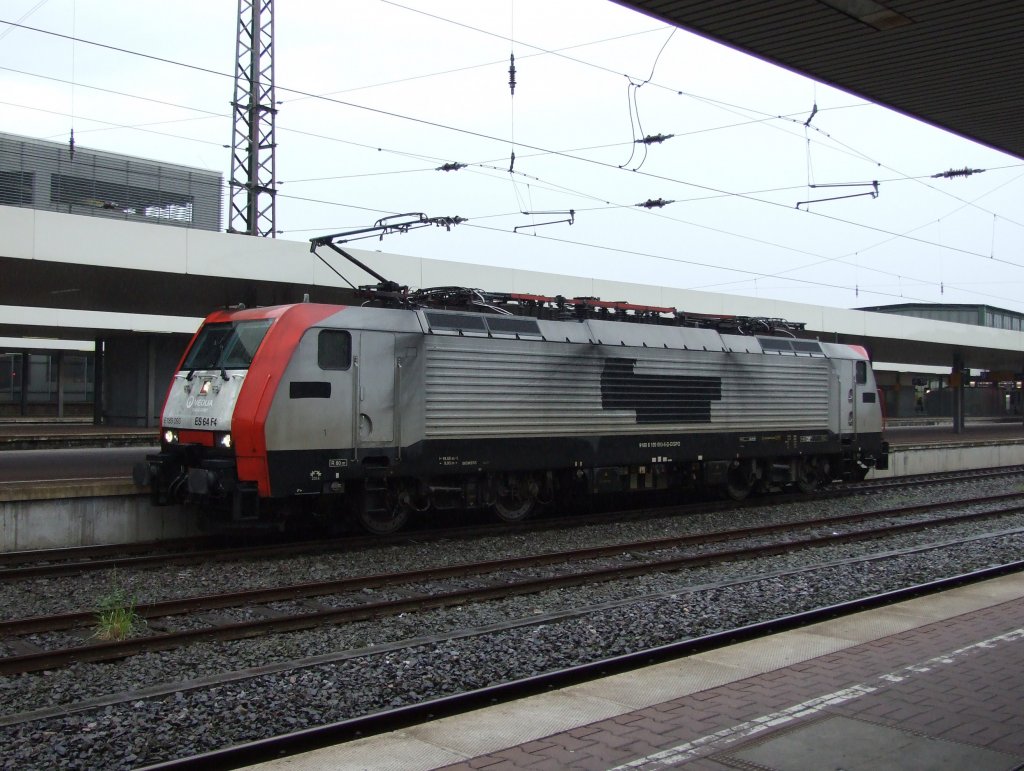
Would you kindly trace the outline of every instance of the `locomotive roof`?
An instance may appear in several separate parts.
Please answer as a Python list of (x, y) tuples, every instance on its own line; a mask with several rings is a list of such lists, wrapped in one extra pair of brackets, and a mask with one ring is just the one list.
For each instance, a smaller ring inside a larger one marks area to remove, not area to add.
[(614, 318), (575, 318), (549, 319), (445, 309), (418, 309), (428, 333), (447, 336), (490, 338), (508, 338), (635, 348), (691, 350), (718, 352), (816, 356), (849, 357), (848, 346), (826, 348), (816, 340), (799, 339), (792, 336), (778, 337), (769, 334), (731, 334), (711, 328), (679, 325), (643, 323), (624, 323)]
[[(623, 301), (608, 301), (595, 297), (572, 297), (490, 292), (478, 289), (452, 286), (427, 288), (409, 292), (407, 288), (391, 285), (361, 286), (357, 292), (364, 301), (380, 307), (449, 311), (507, 317), (527, 317), (551, 321), (596, 320), (714, 330), (720, 333), (748, 335), (752, 334), (793, 336), (804, 329), (805, 324), (776, 318), (701, 314), (679, 311), (675, 308), (636, 304)], [(513, 328), (514, 322), (508, 321), (507, 325)]]
[[(665, 319), (655, 318), (648, 307), (611, 303), (597, 305), (593, 298), (579, 298), (561, 303), (562, 308), (540, 307), (541, 298), (527, 295), (540, 312), (531, 315), (511, 313), (507, 310), (450, 303), (387, 303), (369, 302), (357, 305), (324, 305), (312, 303), (246, 309), (237, 306), (210, 314), (208, 322), (239, 321), (258, 318), (289, 317), (302, 308), (319, 309), (311, 326), (320, 326), (414, 332), (445, 336), (530, 340), (625, 347), (839, 358), (868, 358), (866, 352), (853, 346), (796, 337), (789, 326), (782, 327), (761, 319), (703, 316), (699, 324), (680, 314)], [(576, 307), (583, 307), (587, 313), (575, 313)]]

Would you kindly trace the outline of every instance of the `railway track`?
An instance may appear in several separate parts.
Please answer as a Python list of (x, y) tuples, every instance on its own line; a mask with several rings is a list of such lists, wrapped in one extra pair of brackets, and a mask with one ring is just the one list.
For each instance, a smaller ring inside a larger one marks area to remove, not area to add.
[[(89, 632), (95, 611), (0, 621), (0, 641), (7, 655), (0, 659), (0, 675), (57, 668), (79, 662), (109, 660), (151, 651), (165, 650), (211, 639), (235, 639), (479, 602), (677, 570), (752, 559), (984, 519), (995, 519), (1024, 511), (1024, 492), (978, 498), (954, 503), (926, 504), (708, 533), (668, 537), (488, 561), (182, 599), (136, 606), (133, 610), (149, 624), (145, 634), (126, 640), (90, 641)], [(391, 587), (396, 597), (367, 603), (366, 592)], [(449, 589), (443, 582), (473, 578), (472, 585)], [(742, 541), (773, 537), (773, 541), (746, 544)], [(329, 605), (320, 601), (326, 596), (334, 599)], [(230, 609), (229, 615), (210, 615)]]
[[(1024, 561), (1013, 561), (940, 579), (921, 582), (894, 590), (869, 593), (855, 599), (769, 617), (746, 624), (615, 655), (609, 655), (525, 676), (518, 670), (515, 678), (447, 694), (396, 703), (380, 710), (368, 705), (341, 720), (273, 733), (257, 731), (263, 738), (198, 754), (187, 752), (162, 756), (163, 762), (145, 766), (149, 770), (236, 768), (441, 717), (591, 679), (802, 626), (811, 623), (1010, 573), (1024, 570)], [(523, 623), (515, 620), (488, 628), (461, 631), (442, 637), (432, 635), (359, 651), (342, 651), (333, 656), (319, 656), (193, 680), (135, 689), (77, 703), (61, 705), (0, 717), (0, 729), (32, 723), (48, 725), (81, 713), (137, 710), (143, 703), (171, 699), (173, 703), (181, 701), (183, 692), (239, 688), (242, 694), (253, 694), (253, 681), (288, 674), (293, 682), (296, 671), (345, 663), (362, 668), (375, 659), (406, 656), (426, 646), (442, 646), (462, 640), (471, 646), (473, 640)], [(553, 625), (602, 609), (580, 608), (574, 611), (535, 619), (534, 624)], [(759, 579), (753, 577), (745, 582), (755, 585)], [(695, 587), (694, 596), (703, 590)]]
[[(356, 536), (285, 543), (263, 543), (245, 546), (225, 545), (222, 537), (207, 537), (135, 544), (120, 544), (0, 553), (0, 581), (37, 577), (49, 577), (112, 569), (132, 569), (271, 558), (334, 552), (382, 545), (408, 543), (411, 538), (419, 540), (444, 540), (559, 528), (581, 523), (582, 515), (552, 516), (515, 524), (488, 523), (480, 525), (446, 527), (391, 536)], [(713, 500), (589, 514), (584, 516), (587, 525), (655, 517), (674, 516), (759, 506), (832, 499), (849, 495), (878, 493), (894, 490), (1024, 474), (1024, 467), (998, 468), (924, 475), (851, 483), (824, 489), (812, 494), (782, 494), (738, 502)]]
[(833, 618), (852, 614), (1024, 570), (1024, 561), (1017, 561), (859, 598), (850, 601), (753, 623), (745, 626), (581, 664), (426, 701), (370, 713), (324, 725), (300, 730), (148, 766), (146, 771), (217, 771), (257, 764), (407, 727), (503, 702), (519, 699), (626, 671), (677, 659), (720, 647), (803, 627)]
[[(634, 654), (651, 663), (659, 650), (701, 639), (738, 640), (750, 629), (765, 628), (807, 611), (841, 613), (850, 601), (1018, 560), (1024, 546), (1024, 517), (1011, 514), (1001, 520), (934, 526), (924, 534), (860, 536), (844, 545), (793, 547), (770, 557), (740, 556), (723, 563), (646, 572), (620, 582), (613, 578), (424, 611), (411, 611), (350, 623), (330, 623), (300, 632), (184, 646), (153, 653), (26, 674), (0, 675), (0, 741), (19, 767), (34, 770), (64, 765), (69, 757), (84, 767), (130, 768), (167, 762), (166, 768), (236, 767), (281, 752), (343, 740), (348, 729), (361, 733), (458, 709), (480, 693), (489, 701), (528, 692), (533, 682), (558, 683), (558, 674), (578, 670), (582, 679), (611, 671)], [(854, 521), (844, 501), (822, 502), (813, 526), (758, 535), (740, 523), (763, 525), (812, 514), (815, 506), (777, 507), (774, 496), (763, 511), (729, 512), (683, 520), (652, 519), (595, 528), (573, 526), (550, 533), (528, 527), (509, 537), (429, 543), (429, 538), (323, 557), (237, 565), (228, 572), (246, 581), (214, 579), (227, 571), (219, 566), (117, 574), (150, 596), (161, 597), (160, 580), (227, 589), (278, 571), (298, 582), (333, 575), (366, 578), (386, 564), (396, 573), (431, 564), (450, 564), (450, 554), (492, 563), (495, 557), (537, 557), (541, 551), (568, 553), (571, 546), (651, 546), (588, 560), (445, 578), (283, 601), (274, 611), (363, 605), (532, 580), (556, 572), (561, 575), (753, 548), (770, 539), (776, 545), (936, 518), (917, 505), (886, 510), (885, 520)], [(65, 597), (88, 596), (109, 584), (110, 575), (0, 583), (12, 607), (35, 607), (17, 598), (59, 592)], [(975, 514), (1019, 507), (1020, 500), (990, 493), (1020, 491), (1013, 479), (954, 489), (986, 496), (987, 503), (948, 503), (945, 513)], [(665, 545), (668, 534), (731, 527), (735, 532), (713, 544)], [(217, 623), (217, 617), (249, 613), (251, 604), (180, 615), (181, 626)], [(81, 627), (37, 636), (47, 649), (62, 634), (80, 645), (91, 632)], [(901, 494), (853, 503), (859, 510), (915, 501)], [(919, 499), (949, 498), (949, 490), (923, 492)], [(66, 602), (48, 604), (53, 611), (74, 608)], [(151, 623), (173, 625), (176, 617), (156, 618)]]

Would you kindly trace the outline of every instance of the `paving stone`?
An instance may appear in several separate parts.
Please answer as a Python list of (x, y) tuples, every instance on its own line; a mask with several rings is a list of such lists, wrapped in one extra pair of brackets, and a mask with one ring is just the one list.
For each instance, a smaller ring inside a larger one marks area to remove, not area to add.
[[(545, 768), (606, 769), (646, 758), (637, 771), (684, 764), (688, 771), (722, 771), (740, 766), (798, 771), (828, 766), (832, 760), (848, 771), (885, 768), (887, 745), (928, 763), (930, 768), (1010, 769), (1024, 763), (1024, 666), (1024, 634), (1014, 636), (1014, 630), (1024, 629), (1024, 596), (943, 620), (935, 621), (837, 651), (696, 692), (647, 708), (609, 718), (526, 746), (541, 748), (538, 753), (498, 753), (502, 766), (457, 765), (450, 768), (486, 768), (491, 771), (515, 768)], [(807, 727), (827, 727), (830, 737), (825, 743)], [(942, 600), (931, 597), (926, 604), (930, 613), (938, 612)], [(785, 748), (792, 765), (781, 764), (779, 748)], [(839, 755), (849, 750), (841, 759), (823, 757), (822, 748)]]

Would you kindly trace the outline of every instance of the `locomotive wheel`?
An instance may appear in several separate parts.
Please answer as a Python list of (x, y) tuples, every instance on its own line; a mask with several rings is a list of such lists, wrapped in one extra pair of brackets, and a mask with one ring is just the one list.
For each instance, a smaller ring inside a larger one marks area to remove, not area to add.
[(798, 490), (802, 493), (810, 493), (816, 490), (820, 486), (821, 480), (821, 474), (815, 459), (801, 461), (798, 468), (795, 483)]
[(398, 496), (382, 490), (370, 490), (363, 493), (359, 498), (356, 508), (357, 519), (362, 528), (374, 535), (390, 535), (404, 527), (408, 520), (410, 509)]
[(735, 464), (727, 471), (725, 483), (722, 490), (726, 497), (735, 501), (741, 501), (747, 498), (754, 489), (758, 482), (757, 464), (752, 460), (745, 460)]
[(359, 525), (374, 535), (390, 535), (401, 529), (407, 523), (409, 511), (406, 507), (399, 504), (389, 509), (377, 510), (368, 510), (364, 507), (360, 507), (358, 514)]
[(519, 522), (529, 517), (533, 512), (536, 506), (536, 501), (529, 498), (522, 498), (509, 495), (500, 495), (495, 501), (493, 508), (499, 519), (506, 522)]
[(503, 522), (520, 522), (534, 512), (537, 508), (536, 488), (531, 483), (531, 478), (527, 475), (510, 474), (494, 480), (493, 503), (489, 505)]
[(754, 477), (747, 475), (742, 469), (738, 468), (729, 470), (724, 488), (724, 492), (729, 499), (736, 501), (741, 501), (747, 498), (754, 486)]
[(535, 510), (537, 503), (536, 498), (529, 492), (529, 487), (524, 480), (517, 478), (511, 478), (504, 481), (500, 486), (494, 500), (493, 509), (500, 520), (507, 522), (519, 522), (529, 517)]

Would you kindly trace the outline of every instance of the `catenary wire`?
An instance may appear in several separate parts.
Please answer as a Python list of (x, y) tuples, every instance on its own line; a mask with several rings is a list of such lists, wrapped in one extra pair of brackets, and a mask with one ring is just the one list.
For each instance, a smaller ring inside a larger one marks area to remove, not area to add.
[[(385, 111), (345, 102), (338, 100), (327, 99), (327, 101), (337, 103), (342, 105), (387, 115), (405, 120), (409, 120), (423, 124), (430, 125), (434, 125), (438, 127), (484, 138), (494, 141), (501, 141), (503, 140), (480, 133), (428, 121)], [(208, 73), (226, 76), (224, 73), (218, 73), (214, 71), (192, 65), (143, 54), (118, 47), (95, 43), (91, 41), (82, 41), (113, 50), (119, 51), (130, 54), (137, 55), (171, 64), (175, 64)], [(714, 191), (719, 195), (733, 197), (746, 197), (753, 201), (764, 204), (779, 205), (774, 202), (743, 195), (732, 193), (707, 186), (698, 185), (694, 183), (681, 180), (676, 180), (658, 175), (650, 175), (645, 173), (646, 176), (652, 176), (676, 183), (704, 189)], [(576, 157), (563, 152), (547, 150), (545, 148), (533, 147), (541, 153), (559, 155), (568, 158), (589, 163), (594, 163), (605, 166), (609, 168), (614, 168), (612, 165), (590, 159)], [(829, 219), (858, 227), (876, 230), (898, 237), (899, 235), (872, 226), (846, 220), (840, 218), (827, 215), (823, 215), (819, 212), (812, 212), (817, 216), (822, 216)], [(989, 256), (979, 254), (965, 250), (960, 250), (945, 245), (931, 244), (946, 249), (951, 249), (976, 256), (992, 258)], [(26, 25), (14, 25), (20, 26), (47, 34), (53, 34), (58, 36), (67, 38), (68, 36), (52, 33), (42, 30), (37, 30)], [(281, 89), (293, 92), (303, 94), (312, 98), (325, 98), (318, 95), (312, 94), (308, 94), (290, 89)], [(1015, 263), (1009, 262), (1005, 264), (1016, 265)], [(927, 243), (920, 239), (911, 239)]]
[[(195, 107), (88, 84), (77, 83), (78, 87), (191, 111), (200, 112), (209, 117), (231, 118), (227, 113), (219, 113)], [(427, 159), (437, 163), (442, 160), (438, 157), (432, 157), (363, 144), (325, 135), (290, 128), (286, 125), (278, 126), (280, 130), (361, 147), (383, 150), (389, 153)], [(153, 123), (130, 125), (111, 123), (104, 129), (80, 129), (79, 134), (95, 131), (142, 128), (153, 125), (165, 125), (176, 122), (182, 122), (196, 119), (192, 118), (184, 118)], [(404, 173), (400, 171), (385, 172), (313, 178), (306, 180), (283, 180), (279, 184), (313, 181), (323, 181), (331, 179), (346, 179), (370, 176)], [(66, 79), (32, 73), (14, 68), (0, 66), (0, 70), (67, 84), (72, 83)], [(684, 136), (722, 129), (747, 125), (770, 118), (766, 118), (748, 122), (687, 132), (677, 132), (676, 136)], [(976, 205), (975, 201), (966, 201), (953, 194), (932, 185), (925, 185), (930, 189), (937, 191), (987, 213), (996, 214)], [(930, 175), (916, 176), (904, 175), (898, 178), (879, 180), (880, 183), (890, 184), (897, 181), (930, 179)], [(743, 191), (744, 195), (754, 195), (771, 192), (780, 192), (792, 189), (798, 189), (799, 185), (790, 187), (765, 189), (754, 191)], [(561, 151), (571, 153), (594, 149), (603, 149), (623, 144), (616, 143), (607, 145), (570, 149)], [(693, 197), (679, 200), (680, 202), (712, 199), (718, 197), (731, 197), (731, 192), (712, 196)], [(1024, 224), (1003, 215), (997, 215), (1004, 221), (1022, 227)], [(850, 148), (852, 155), (874, 162), (873, 160), (853, 148)], [(1000, 167), (989, 167), (989, 171), (1015, 167), (1020, 164), (1014, 164)], [(547, 152), (520, 156), (526, 158), (547, 155)], [(7, 102), (9, 106), (21, 107), (25, 109), (40, 109), (22, 105), (17, 105)], [(409, 173), (421, 172), (427, 169), (409, 169)], [(828, 137), (844, 147), (848, 147), (830, 135)], [(789, 120), (788, 116), (776, 116), (776, 117)], [(470, 165), (481, 165), (487, 162), (478, 162)], [(979, 197), (983, 197), (997, 189), (998, 187)], [(947, 217), (959, 210), (945, 214)], [(163, 134), (167, 136), (180, 136)]]

